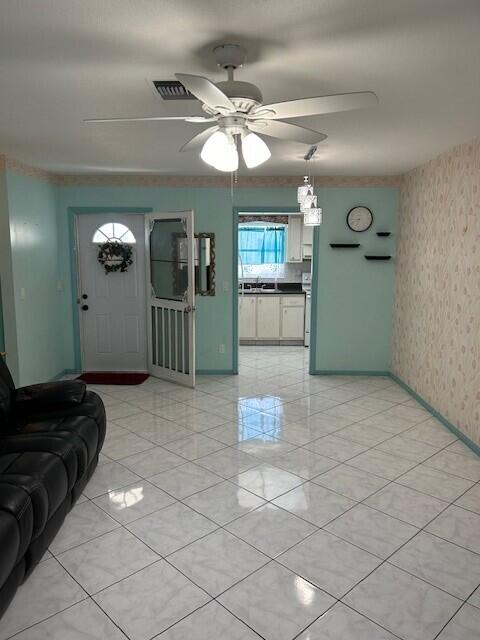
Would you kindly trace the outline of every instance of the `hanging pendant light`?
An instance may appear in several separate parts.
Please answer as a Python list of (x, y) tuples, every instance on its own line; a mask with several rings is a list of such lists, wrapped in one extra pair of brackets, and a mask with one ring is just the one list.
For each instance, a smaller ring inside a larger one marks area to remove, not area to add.
[(314, 188), (312, 185), (310, 180), (309, 161), (315, 152), (317, 147), (312, 147), (304, 158), (306, 163), (307, 173), (304, 177), (304, 184), (297, 188), (297, 200), (300, 206), (300, 212), (303, 213), (304, 218), (303, 222), (305, 226), (317, 226), (321, 224), (322, 220), (322, 208), (317, 206), (317, 197), (314, 193)]
[(308, 176), (304, 176), (304, 184), (298, 187), (297, 190), (297, 201), (300, 205), (303, 202), (304, 198), (308, 195), (313, 195), (313, 189), (310, 183), (309, 182), (309, 178)]
[(319, 226), (322, 222), (322, 208), (317, 207), (313, 202), (310, 207), (308, 207), (303, 210), (304, 218), (304, 226)]
[(300, 211), (303, 213), (307, 210), (312, 207), (316, 207), (317, 205), (317, 196), (308, 194), (303, 200), (304, 201), (300, 203)]

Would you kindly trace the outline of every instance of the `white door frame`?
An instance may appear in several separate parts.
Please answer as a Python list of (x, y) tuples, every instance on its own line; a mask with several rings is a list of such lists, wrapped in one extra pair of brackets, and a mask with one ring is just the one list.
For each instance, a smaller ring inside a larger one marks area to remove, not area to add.
[[(75, 213), (73, 217), (74, 241), (74, 248), (75, 254), (74, 261), (76, 272), (76, 302), (78, 310), (78, 317), (80, 364), (81, 371), (85, 371), (86, 358), (85, 349), (85, 326), (84, 315), (80, 309), (81, 305), (83, 301), (81, 297), (82, 293), (81, 248), (79, 230), (79, 221), (87, 217), (96, 217), (99, 221), (99, 227), (102, 223), (101, 221), (110, 222), (114, 217), (118, 216), (122, 217), (129, 216), (138, 216), (138, 220), (143, 222), (145, 214), (128, 211), (117, 210), (107, 211), (101, 211), (95, 212)], [(138, 244), (144, 242), (144, 235), (139, 235), (136, 239)], [(145, 319), (146, 307), (146, 302), (144, 298), (143, 303), (142, 315)], [(147, 372), (147, 357), (146, 355), (144, 366), (142, 366), (142, 371)], [(143, 267), (140, 267), (139, 273), (144, 273)], [(145, 322), (145, 340), (146, 338), (146, 320)], [(142, 291), (145, 290), (142, 283)]]
[[(194, 210), (177, 212), (158, 212), (145, 215), (146, 275), (148, 369), (153, 376), (193, 388), (195, 384), (195, 309)], [(179, 300), (155, 297), (151, 283), (150, 234), (156, 220), (182, 220), (187, 239), (187, 289), (183, 300)]]

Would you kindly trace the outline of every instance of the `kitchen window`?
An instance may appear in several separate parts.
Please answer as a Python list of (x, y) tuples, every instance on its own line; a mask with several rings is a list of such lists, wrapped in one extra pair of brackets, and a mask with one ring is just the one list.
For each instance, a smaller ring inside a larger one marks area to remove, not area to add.
[(252, 223), (239, 223), (238, 240), (239, 266), (239, 277), (284, 277), (286, 253), (286, 224), (280, 224)]

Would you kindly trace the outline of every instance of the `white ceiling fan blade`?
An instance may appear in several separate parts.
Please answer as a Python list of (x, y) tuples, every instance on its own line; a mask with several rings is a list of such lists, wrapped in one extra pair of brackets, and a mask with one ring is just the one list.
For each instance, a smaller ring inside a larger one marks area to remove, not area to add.
[(327, 135), (297, 125), (275, 120), (265, 120), (260, 122), (249, 122), (247, 127), (251, 130), (264, 135), (273, 137), (302, 143), (310, 145), (318, 143), (327, 138)]
[(197, 134), (181, 147), (180, 150), (181, 152), (186, 151), (195, 151), (199, 150), (203, 146), (206, 141), (213, 133), (219, 129), (218, 125), (206, 129)]
[(205, 123), (215, 121), (215, 118), (211, 117), (197, 116), (153, 116), (151, 117), (124, 117), (108, 118), (86, 119), (82, 122), (89, 123), (98, 123), (121, 122), (132, 122), (155, 121), (184, 121), (194, 123)]
[(254, 117), (269, 119), (284, 119), (320, 115), (365, 108), (374, 106), (378, 104), (378, 99), (375, 93), (371, 92), (355, 92), (357, 93), (338, 94), (300, 99), (263, 105), (254, 110), (251, 114)]
[(178, 73), (174, 75), (186, 88), (191, 93), (196, 96), (199, 100), (212, 109), (216, 111), (220, 111), (235, 112), (235, 107), (228, 97), (209, 80), (202, 76), (188, 74)]

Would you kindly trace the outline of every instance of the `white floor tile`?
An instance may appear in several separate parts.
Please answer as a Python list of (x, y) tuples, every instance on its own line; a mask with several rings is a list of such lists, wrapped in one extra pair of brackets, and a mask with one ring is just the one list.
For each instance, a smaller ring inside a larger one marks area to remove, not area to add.
[(169, 556), (169, 561), (194, 582), (215, 597), (269, 561), (268, 557), (248, 544), (223, 529), (219, 529)]
[(418, 532), (417, 528), (363, 505), (358, 505), (325, 527), (327, 530), (369, 552), (383, 558), (387, 557)]
[(395, 483), (391, 483), (364, 501), (365, 504), (394, 517), (420, 528), (423, 527), (442, 511), (447, 507), (448, 503), (441, 501), (436, 498)]
[(15, 636), (15, 640), (122, 640), (126, 640), (126, 636), (120, 630), (97, 605), (93, 600), (87, 599), (53, 616)]
[[(2, 618), (0, 626), (0, 639), (3, 640), (35, 624), (86, 598), (86, 593), (53, 557), (40, 563), (30, 577), (18, 590), (11, 604)], [(37, 640), (42, 636), (36, 635)]]
[(389, 562), (401, 568), (463, 600), (467, 599), (475, 588), (480, 584), (480, 556), (426, 532), (421, 532), (411, 540), (390, 558)]
[(118, 523), (90, 500), (74, 507), (71, 512), (67, 515), (62, 526), (50, 545), (49, 549), (55, 555), (72, 548), (119, 527)]
[(185, 503), (211, 520), (222, 526), (260, 506), (266, 502), (258, 496), (228, 481), (224, 481), (185, 499)]
[(170, 506), (135, 521), (127, 526), (130, 531), (157, 553), (163, 556), (168, 555), (218, 528), (214, 523), (185, 505), (178, 502)]
[(226, 529), (233, 533), (272, 558), (285, 551), (315, 531), (315, 526), (272, 504), (268, 503), (226, 525)]
[(397, 636), (394, 636), (384, 629), (375, 624), (366, 618), (340, 602), (338, 602), (299, 636), (297, 640), (397, 640)]
[(467, 604), (466, 603), (447, 625), (438, 637), (438, 640), (473, 640), (480, 636), (480, 610)]
[(325, 531), (318, 531), (304, 540), (288, 551), (276, 558), (278, 562), (335, 597), (340, 598), (376, 568), (382, 562), (379, 558)]
[(218, 601), (267, 640), (290, 640), (310, 624), (336, 601), (328, 595), (300, 577), (272, 561), (268, 566), (262, 568), (220, 596)]
[(107, 614), (131, 640), (148, 640), (209, 601), (209, 596), (190, 581), (174, 568), (163, 560), (156, 563), (95, 595), (94, 599)]
[(345, 512), (356, 504), (351, 500), (311, 482), (308, 482), (300, 486), (274, 500), (274, 504), (296, 515), (317, 526), (322, 527)]
[(200, 466), (189, 462), (182, 465), (156, 475), (149, 478), (149, 481), (166, 492), (178, 499), (182, 499), (210, 487), (223, 481), (223, 478)]
[(122, 528), (106, 534), (63, 553), (58, 556), (58, 560), (82, 587), (90, 594), (105, 588), (158, 560), (159, 556), (129, 532)]
[(436, 497), (447, 502), (453, 501), (465, 492), (468, 488), (472, 486), (474, 482), (451, 475), (422, 464), (414, 468), (403, 475), (398, 477), (395, 482)]
[(401, 570), (385, 563), (369, 576), (344, 598), (345, 603), (398, 636), (410, 640), (433, 640), (445, 624), (461, 605), (461, 601)]
[(94, 499), (94, 503), (105, 511), (117, 521), (122, 524), (126, 524), (167, 506), (173, 503), (175, 499), (163, 491), (143, 479), (138, 482), (119, 489), (112, 490), (105, 494)]
[(245, 489), (266, 500), (271, 500), (302, 484), (304, 480), (298, 476), (278, 467), (266, 464), (262, 464), (246, 471), (236, 477), (233, 481), (237, 484)]
[(313, 478), (313, 482), (345, 496), (353, 500), (358, 501), (363, 500), (383, 487), (389, 482), (387, 480), (347, 465), (341, 464), (332, 469)]
[(426, 530), (453, 543), (480, 554), (480, 537), (478, 533), (480, 530), (480, 515), (453, 505), (449, 507), (434, 520), (428, 526)]
[(161, 636), (161, 640), (227, 640), (261, 640), (259, 636), (215, 601), (212, 601), (179, 622), (169, 629)]

